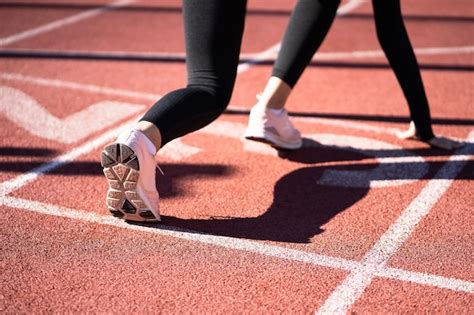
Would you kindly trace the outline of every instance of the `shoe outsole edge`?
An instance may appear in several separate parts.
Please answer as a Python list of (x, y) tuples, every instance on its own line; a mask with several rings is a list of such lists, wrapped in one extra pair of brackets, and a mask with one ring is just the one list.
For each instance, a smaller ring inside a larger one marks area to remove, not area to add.
[(244, 138), (249, 140), (256, 141), (268, 144), (278, 149), (295, 150), (300, 149), (302, 146), (302, 141), (293, 143), (284, 142), (274, 137), (267, 134), (258, 135), (252, 134), (254, 135), (248, 133), (248, 134), (244, 135)]
[(109, 186), (106, 197), (106, 206), (113, 216), (129, 221), (144, 222), (155, 222), (160, 221), (160, 216), (149, 209), (137, 191), (137, 186), (140, 173), (140, 168), (138, 158), (133, 149), (126, 145), (121, 143), (113, 143), (106, 146), (101, 153), (101, 165)]

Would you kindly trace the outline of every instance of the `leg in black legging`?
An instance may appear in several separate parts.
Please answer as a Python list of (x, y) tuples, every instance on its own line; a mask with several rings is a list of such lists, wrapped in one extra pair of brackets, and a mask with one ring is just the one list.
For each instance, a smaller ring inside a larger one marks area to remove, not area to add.
[(400, 0), (373, 0), (374, 15), (378, 39), (386, 55), (402, 89), (409, 106), (411, 119), (414, 123), (417, 131), (417, 137), (425, 141), (434, 137), (431, 125), (431, 120), (428, 102), (422, 81), (418, 64), (406, 30), (401, 13)]
[(224, 111), (230, 100), (232, 91), (235, 81), (245, 17), (246, 5), (246, 0), (183, 0), (183, 9), (187, 58), (188, 82), (187, 87), (167, 94), (151, 107), (141, 120), (150, 122), (159, 128), (161, 135), (161, 142), (162, 146), (171, 140), (201, 128), (212, 122)]
[(334, 20), (340, 0), (299, 0), (293, 11), (283, 39), (281, 49), (273, 69), (272, 76), (280, 78), (291, 87), (294, 87), (304, 70), (311, 60), (313, 56), (324, 40), (331, 25)]

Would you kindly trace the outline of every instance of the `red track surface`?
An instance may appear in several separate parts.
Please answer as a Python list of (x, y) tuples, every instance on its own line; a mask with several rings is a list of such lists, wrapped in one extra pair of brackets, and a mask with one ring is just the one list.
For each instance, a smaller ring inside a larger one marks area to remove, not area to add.
[[(133, 1), (119, 10), (103, 10), (94, 15), (38, 33), (25, 33), (53, 22), (102, 8), (108, 1), (10, 1), (0, 3), (0, 107), (1, 139), (0, 152), (1, 269), (0, 310), (7, 313), (79, 312), (148, 313), (311, 313), (315, 311), (381, 313), (470, 313), (474, 312), (473, 155), (474, 108), (472, 91), (474, 10), (471, 0), (411, 0), (401, 1), (414, 48), (437, 48), (417, 51), (437, 133), (471, 141), (452, 153), (432, 149), (418, 142), (396, 140), (393, 128), (407, 128), (407, 107), (397, 83), (383, 56), (341, 57), (332, 53), (378, 51), (369, 2), (361, 4), (337, 20), (321, 50), (321, 60), (308, 68), (287, 105), (295, 115), (295, 123), (306, 137), (304, 149), (278, 157), (274, 149), (240, 140), (247, 113), (271, 72), (271, 63), (254, 65), (239, 74), (229, 112), (205, 130), (187, 136), (165, 150), (159, 161), (167, 176), (158, 176), (157, 184), (162, 198), (163, 224), (142, 226), (129, 224), (113, 219), (103, 205), (106, 186), (97, 159), (103, 144), (112, 139), (116, 128), (140, 114), (161, 95), (186, 83), (179, 1)], [(242, 53), (251, 58), (280, 42), (293, 1), (255, 1), (250, 1)], [(99, 114), (84, 113), (78, 126), (67, 123), (67, 118), (93, 106), (115, 106), (117, 114), (101, 126), (97, 122)], [(64, 53), (107, 54), (109, 59), (79, 59)], [(199, 149), (188, 156), (175, 156), (184, 145)], [(143, 52), (156, 57), (154, 61), (137, 61)], [(128, 54), (133, 60), (115, 60), (118, 52)], [(75, 139), (67, 142), (60, 136), (74, 133)], [(158, 58), (164, 54), (177, 58), (172, 62)], [(32, 108), (44, 108), (44, 116)], [(101, 136), (110, 131), (109, 139)]]

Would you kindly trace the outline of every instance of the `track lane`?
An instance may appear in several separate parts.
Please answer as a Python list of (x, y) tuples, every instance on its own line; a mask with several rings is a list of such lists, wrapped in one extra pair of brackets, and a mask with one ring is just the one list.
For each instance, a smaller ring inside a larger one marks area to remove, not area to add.
[[(153, 66), (150, 70), (146, 70), (151, 64), (145, 64), (142, 66), (132, 66), (128, 70), (126, 66), (121, 66), (120, 63), (94, 63), (94, 64), (87, 62), (82, 63), (64, 62), (46, 62), (42, 63), (30, 62), (29, 67), (23, 66), (17, 67), (12, 64), (8, 65), (10, 70), (15, 70), (19, 68), (22, 68), (25, 74), (30, 74), (30, 72), (35, 72), (40, 75), (72, 80), (77, 80), (84, 83), (93, 83), (100, 82), (104, 85), (131, 89), (135, 91), (149, 91), (156, 92), (169, 89), (180, 84), (179, 80), (184, 80), (182, 67), (174, 65), (167, 68), (163, 68), (162, 71), (167, 73), (167, 77), (174, 77), (168, 74), (175, 73), (179, 79), (172, 78), (174, 80), (163, 78), (161, 75), (158, 79), (155, 73), (157, 67)], [(430, 80), (430, 86), (434, 87), (445, 84), (444, 76), (448, 77), (448, 82), (454, 82), (453, 86), (459, 87), (459, 93), (456, 93), (456, 97), (461, 94), (461, 96), (455, 100), (457, 105), (450, 108), (443, 105), (442, 101), (449, 100), (446, 95), (448, 95), (446, 91), (441, 89), (437, 91), (435, 97), (439, 102), (439, 108), (436, 108), (436, 114), (443, 115), (438, 117), (448, 116), (453, 118), (460, 117), (457, 112), (463, 113), (462, 117), (472, 118), (469, 108), (465, 106), (467, 100), (465, 92), (465, 85), (462, 84), (468, 82), (470, 77), (466, 75), (458, 78), (459, 72), (451, 75), (446, 75), (446, 71), (432, 76)], [(212, 213), (217, 212), (224, 215), (235, 215), (235, 213), (240, 205), (232, 203), (229, 207), (229, 200), (232, 200), (232, 196), (221, 199), (222, 206), (216, 210), (209, 211), (204, 207), (197, 209), (188, 209), (186, 208), (189, 203), (186, 199), (193, 197), (189, 195), (182, 199), (179, 194), (183, 192), (198, 195), (201, 190), (199, 186), (201, 184), (192, 185), (191, 177), (182, 181), (177, 186), (169, 186), (164, 188), (167, 193), (177, 193), (177, 195), (173, 195), (180, 201), (175, 205), (173, 205), (173, 211), (179, 212), (179, 218), (185, 218), (188, 213), (195, 215), (208, 216), (210, 211)], [(247, 153), (241, 154), (242, 150), (241, 144), (235, 140), (217, 138), (217, 137), (199, 135), (195, 135), (184, 140), (188, 143), (203, 146), (227, 147), (232, 147), (233, 149), (229, 153), (233, 153), (242, 158), (250, 157), (249, 162), (253, 162), (253, 155)], [(253, 86), (252, 89), (242, 90), (242, 86), (237, 86), (237, 91), (245, 91), (235, 97), (240, 98), (243, 102), (233, 100), (232, 104), (243, 104), (248, 106), (253, 103), (253, 92), (256, 86), (263, 86), (263, 82), (266, 78), (266, 74), (262, 72), (270, 70), (268, 68), (258, 68), (264, 71), (259, 71), (255, 68), (243, 75), (248, 76), (247, 78), (254, 81), (251, 82)], [(471, 300), (469, 299), (465, 299), (465, 295), (454, 294), (443, 291), (428, 289), (435, 293), (429, 295), (433, 299), (423, 299), (423, 297), (418, 298), (422, 301), (418, 304), (426, 309), (431, 309), (428, 304), (439, 296), (446, 297), (449, 305), (443, 307), (449, 307), (453, 310), (462, 310), (465, 306), (467, 300), (468, 306)], [(194, 181), (199, 180), (203, 180), (203, 183), (211, 183), (211, 187), (220, 188), (219, 184), (226, 183), (226, 186), (233, 189), (240, 186), (233, 177), (228, 177), (234, 180), (225, 180), (222, 178), (215, 179), (216, 173), (211, 173), (211, 178), (206, 178), (206, 174), (197, 172), (192, 178)], [(299, 125), (305, 132), (320, 131), (318, 130), (336, 133), (344, 133), (347, 131), (338, 127), (329, 127), (318, 126), (316, 127), (312, 124), (307, 124), (299, 121)], [(211, 147), (208, 153), (200, 158), (198, 156), (195, 161), (193, 157), (192, 161), (198, 162), (205, 157), (208, 160), (216, 161), (216, 164), (221, 163), (227, 163), (228, 156), (222, 155), (221, 151), (217, 149), (213, 150)], [(439, 126), (441, 131), (447, 130), (449, 134), (455, 134), (461, 136), (465, 135), (469, 130), (469, 126), (458, 126)], [(62, 174), (48, 175), (44, 176), (45, 181), (43, 186), (52, 181), (58, 183), (63, 183), (67, 184), (68, 175), (63, 173), (68, 171), (63, 169)], [(331, 101), (332, 96), (340, 95), (340, 93), (335, 93), (335, 89), (330, 89), (330, 79), (335, 80), (332, 84), (341, 78), (341, 70), (336, 70), (333, 77), (327, 78), (328, 86), (322, 86), (327, 88), (328, 94), (322, 95)], [(145, 74), (152, 74), (145, 77), (142, 72), (142, 76), (147, 78), (147, 80), (128, 80), (130, 79), (115, 80), (112, 74), (116, 69), (123, 74), (123, 78), (131, 77), (135, 78), (134, 73), (140, 74), (140, 71), (145, 71)], [(400, 142), (386, 135), (379, 135), (375, 138), (385, 140), (392, 143), (402, 144), (403, 146), (415, 149), (420, 149), (420, 145), (415, 143), (405, 142)], [(98, 183), (96, 175), (88, 175), (81, 179), (86, 187), (90, 185), (98, 188), (100, 191), (100, 184)], [(374, 112), (370, 112), (369, 107), (369, 101), (367, 101), (367, 108), (362, 107), (352, 113), (355, 114), (365, 114), (366, 108), (371, 114), (378, 115), (383, 114), (385, 109), (382, 109), (372, 105), (370, 106), (377, 108)], [(247, 171), (242, 165), (246, 166), (236, 159), (236, 161), (232, 161), (231, 165), (236, 168), (224, 176), (235, 176), (239, 171)], [(343, 215), (338, 215), (335, 219), (330, 222), (334, 224), (334, 230), (344, 230), (344, 227), (337, 225), (344, 221), (339, 219), (352, 211), (349, 208), (348, 211), (344, 211)], [(294, 162), (283, 162), (279, 164), (284, 166), (279, 171), (283, 173), (286, 172), (290, 172), (295, 169), (296, 165)], [(261, 162), (255, 162), (263, 170), (267, 170), (269, 165), (274, 161), (270, 158), (263, 158)], [(337, 107), (342, 113), (347, 112), (350, 108), (349, 104), (341, 98), (339, 107)], [(224, 116), (223, 119), (238, 122), (244, 122), (244, 116), (240, 117), (232, 117)], [(308, 109), (307, 101), (309, 98), (302, 95), (303, 101), (299, 103), (302, 109)], [(396, 105), (392, 108), (398, 109), (393, 113), (399, 115), (403, 111), (404, 105), (400, 103), (400, 105)], [(390, 95), (391, 91), (387, 88), (387, 92), (378, 94), (377, 98), (386, 101), (386, 95)], [(92, 154), (79, 161), (88, 163), (93, 161), (95, 157)], [(358, 202), (361, 204), (359, 206), (364, 209), (371, 205), (371, 203), (363, 203), (369, 201), (364, 199)], [(378, 293), (370, 288), (369, 289), (366, 294), (370, 297), (374, 297), (378, 296)], [(46, 200), (54, 200), (54, 198), (60, 198), (61, 195), (52, 196), (53, 194), (47, 195), (42, 197)], [(323, 69), (317, 69), (321, 76), (327, 76), (330, 72)], [(92, 72), (89, 70), (99, 65), (102, 73)], [(328, 239), (326, 246), (338, 246), (337, 242), (332, 241)], [(416, 297), (416, 293), (426, 288), (415, 286), (414, 290), (415, 294), (411, 295)], [(357, 159), (358, 157), (346, 153), (342, 156), (351, 159)], [(205, 282), (214, 278), (206, 273), (203, 277)], [(245, 211), (251, 208), (241, 210), (244, 215), (253, 215), (252, 211)], [(332, 273), (330, 283), (332, 285), (338, 282)], [(380, 123), (376, 122), (375, 125), (393, 126), (393, 123)], [(380, 202), (380, 200), (385, 200), (382, 196), (374, 198), (373, 202)], [(255, 192), (255, 201), (262, 201), (258, 199), (259, 191), (258, 188)], [(393, 296), (399, 296), (400, 293), (396, 287), (394, 290)], [(323, 111), (327, 105), (324, 101), (323, 105), (319, 105), (322, 103), (317, 103), (321, 108)], [(335, 248), (335, 253), (343, 255), (340, 248)], [(390, 300), (381, 306), (384, 307), (390, 307)], [(74, 98), (75, 94), (80, 95), (80, 93), (72, 93), (67, 98)], [(326, 156), (333, 155), (335, 152), (329, 152), (322, 155)], [(21, 60), (17, 60), (16, 65), (20, 65), (25, 61)], [(368, 133), (364, 133), (359, 131), (357, 135), (371, 135)], [(321, 304), (319, 301), (312, 303), (313, 307)], [(88, 168), (73, 168), (72, 169), (83, 171)], [(314, 90), (314, 81), (313, 84), (308, 84), (309, 88)], [(213, 253), (220, 254), (212, 248), (208, 251)], [(264, 305), (269, 302), (262, 300), (259, 305)], [(211, 193), (206, 193), (204, 189), (204, 195), (212, 197)], [(367, 309), (364, 303), (360, 304), (362, 309)], [(407, 305), (407, 310), (411, 310), (414, 308), (409, 308), (414, 304)], [(173, 198), (167, 200), (165, 198), (164, 202), (172, 202)], [(318, 240), (323, 237), (324, 233), (318, 235)], [(187, 189), (175, 189), (179, 188), (181, 184)], [(401, 99), (396, 97), (394, 103), (395, 104)], [(325, 253), (330, 252), (331, 247), (327, 247), (328, 251), (324, 251)], [(450, 273), (448, 269), (445, 274), (449, 277)], [(431, 171), (432, 172), (438, 168), (435, 165)], [(101, 228), (93, 226), (92, 229), (97, 230)], [(390, 282), (384, 282), (382, 283), (387, 286), (387, 283), (394, 285)], [(356, 97), (363, 97), (359, 92)], [(257, 265), (259, 260), (259, 258), (254, 260)], [(307, 299), (300, 303), (303, 304), (307, 303)], [(60, 69), (65, 69), (67, 70), (59, 73)], [(235, 285), (231, 285), (233, 291), (236, 287)], [(354, 309), (358, 309), (359, 305), (357, 303)], [(262, 84), (258, 85), (258, 80), (262, 81)], [(35, 190), (33, 189), (28, 193), (32, 194)], [(353, 255), (355, 253), (349, 251), (349, 255)], [(450, 62), (450, 56), (445, 59)], [(311, 108), (313, 108), (315, 103), (311, 103)], [(39, 193), (45, 193), (40, 188)], [(444, 234), (440, 237), (450, 237)], [(367, 71), (365, 70), (361, 70), (361, 77), (363, 77), (362, 71)], [(171, 175), (175, 175), (175, 171), (173, 170)], [(180, 243), (173, 240), (173, 244)], [(80, 191), (75, 194), (84, 194)], [(376, 304), (380, 301), (375, 298)], [(111, 71), (108, 73), (103, 73), (103, 71)], [(67, 194), (72, 194), (70, 189)], [(403, 126), (403, 124), (397, 124), (397, 126)], [(412, 191), (416, 194), (416, 188)], [(461, 225), (460, 229), (462, 233), (463, 229)], [(369, 305), (373, 305), (374, 302), (370, 302)], [(81, 203), (87, 201), (83, 200), (80, 200)], [(70, 224), (66, 224), (63, 226), (67, 227)], [(366, 295), (364, 295), (362, 300), (363, 302)], [(32, 187), (25, 187), (25, 189), (29, 189)], [(396, 215), (396, 213), (392, 213), (389, 215)], [(438, 271), (435, 266), (433, 270)], [(357, 80), (360, 77), (354, 76)], [(380, 79), (384, 82), (387, 79)], [(316, 92), (320, 92), (324, 89), (321, 88), (321, 91), (314, 91)], [(411, 187), (418, 187), (418, 184)], [(345, 76), (343, 80), (348, 80)], [(301, 108), (296, 105), (296, 109)], [(323, 162), (318, 159), (318, 163)], [(404, 285), (404, 287), (408, 287), (410, 285)], [(255, 166), (254, 162), (250, 165)], [(374, 75), (375, 71), (370, 73)], [(347, 83), (343, 82), (345, 87)], [(354, 85), (353, 89), (355, 90), (356, 86)], [(25, 216), (29, 216), (29, 214), (24, 214)], [(292, 309), (289, 303), (289, 309)], [(39, 68), (35, 67), (40, 64)], [(234, 279), (229, 282), (233, 283)], [(174, 304), (175, 309), (178, 307)], [(81, 67), (81, 71), (77, 69)], [(206, 169), (210, 169), (208, 165)], [(96, 170), (92, 170), (95, 174)], [(217, 177), (221, 174), (217, 173)], [(350, 226), (346, 229), (350, 230)], [(449, 261), (449, 257), (445, 258)], [(457, 263), (453, 263), (454, 267)], [(269, 195), (270, 199), (273, 196)], [(236, 174), (232, 173), (237, 171)], [(273, 181), (276, 182), (277, 178)], [(132, 238), (136, 237), (135, 234)], [(441, 161), (443, 158), (441, 155)], [(434, 307), (438, 307), (436, 304)], [(169, 188), (174, 188), (175, 190)], [(390, 191), (395, 192), (395, 190)]]
[[(329, 293), (332, 285), (341, 279), (343, 272), (326, 272), (326, 268), (268, 258), (255, 254), (225, 249), (212, 246), (134, 231), (128, 231), (118, 228), (29, 213), (22, 210), (8, 209), (5, 219), (12, 223), (7, 229), (3, 224), (0, 232), (5, 240), (3, 252), (7, 272), (2, 273), (3, 295), (8, 302), (3, 311), (27, 311), (32, 309), (47, 312), (57, 310), (80, 312), (105, 312), (112, 310), (120, 312), (238, 312), (244, 309), (254, 312), (310, 312), (315, 304), (321, 303)], [(25, 223), (37, 228), (27, 229)]]
[(449, 306), (449, 311), (455, 313), (463, 313), (472, 308), (473, 302), (472, 294), (457, 292), (436, 288), (428, 287), (406, 282), (392, 281), (381, 279), (376, 279), (367, 289), (360, 299), (354, 305), (350, 311), (357, 313), (366, 311), (368, 308), (372, 312), (379, 313), (383, 313), (389, 310), (399, 313), (417, 313), (421, 312), (436, 313), (444, 313)]

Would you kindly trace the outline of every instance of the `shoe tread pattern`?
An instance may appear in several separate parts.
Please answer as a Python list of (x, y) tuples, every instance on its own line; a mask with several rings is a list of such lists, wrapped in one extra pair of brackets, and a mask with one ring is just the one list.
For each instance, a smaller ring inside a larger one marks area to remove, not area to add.
[(133, 150), (125, 144), (115, 143), (105, 147), (101, 154), (101, 163), (105, 177), (107, 178), (109, 185), (109, 189), (107, 193), (106, 201), (107, 207), (113, 216), (125, 219), (131, 221), (158, 221), (153, 212), (149, 210), (144, 202), (140, 197), (136, 190), (139, 177), (139, 164), (138, 159)]

